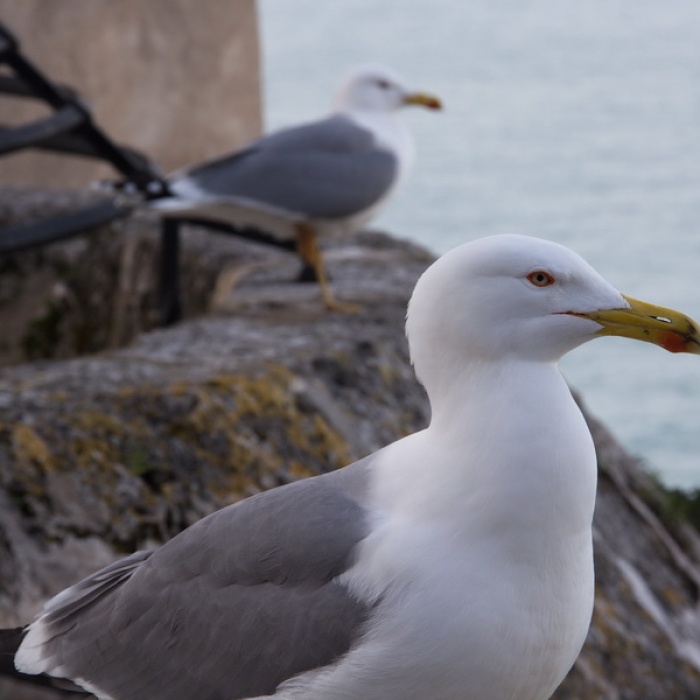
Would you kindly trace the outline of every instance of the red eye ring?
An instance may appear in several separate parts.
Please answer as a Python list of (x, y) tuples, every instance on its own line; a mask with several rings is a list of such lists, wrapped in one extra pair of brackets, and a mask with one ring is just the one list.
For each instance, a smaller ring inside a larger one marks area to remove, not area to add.
[(526, 279), (535, 286), (540, 287), (545, 287), (553, 285), (555, 281), (554, 277), (549, 273), (543, 270), (535, 270), (527, 275)]

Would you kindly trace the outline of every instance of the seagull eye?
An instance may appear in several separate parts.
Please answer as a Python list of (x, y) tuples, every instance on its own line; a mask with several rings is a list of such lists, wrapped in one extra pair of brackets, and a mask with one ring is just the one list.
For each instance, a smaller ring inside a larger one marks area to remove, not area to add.
[(377, 79), (376, 83), (379, 88), (384, 89), (388, 89), (392, 86), (391, 85), (388, 80), (381, 79)]
[(547, 272), (543, 270), (536, 270), (527, 275), (527, 280), (532, 284), (538, 287), (546, 287), (551, 285), (555, 283), (555, 280), (553, 276)]

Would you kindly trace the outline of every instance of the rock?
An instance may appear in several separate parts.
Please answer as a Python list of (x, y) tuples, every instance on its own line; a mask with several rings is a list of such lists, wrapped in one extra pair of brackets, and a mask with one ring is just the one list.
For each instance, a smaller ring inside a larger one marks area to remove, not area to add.
[[(228, 264), (217, 267), (216, 312), (161, 330), (140, 334), (128, 347), (82, 358), (26, 364), (0, 369), (0, 627), (28, 622), (46, 597), (99, 566), (134, 549), (165, 540), (213, 510), (265, 488), (341, 466), (427, 424), (427, 401), (410, 368), (403, 331), (406, 302), (417, 277), (430, 261), (428, 253), (414, 246), (379, 234), (362, 234), (328, 251), (328, 266), (338, 297), (366, 304), (358, 315), (327, 314), (321, 308), (317, 286), (293, 283), (298, 264), (290, 254), (257, 250), (255, 259), (231, 253)], [(597, 593), (593, 625), (580, 660), (555, 696), (556, 700), (700, 698), (700, 655), (697, 601), (700, 578), (700, 542), (696, 531), (670, 511), (668, 496), (595, 418), (589, 416), (600, 463), (600, 487), (595, 522)], [(192, 232), (191, 250), (213, 240)], [(213, 269), (202, 263), (200, 276)], [(200, 253), (196, 260), (217, 257)]]
[(596, 599), (592, 626), (582, 653), (574, 669), (555, 696), (556, 700), (631, 700), (694, 699), (700, 697), (700, 620), (698, 608), (698, 591), (700, 583), (700, 542), (697, 531), (670, 510), (668, 495), (643, 468), (640, 461), (628, 454), (600, 422), (587, 415), (596, 446), (599, 464), (599, 486), (594, 525), (594, 542), (596, 573)]
[(343, 465), (426, 423), (426, 402), (408, 364), (403, 329), (406, 303), (416, 277), (431, 259), (423, 250), (376, 234), (364, 235), (328, 258), (337, 294), (369, 304), (361, 316), (330, 314), (323, 311), (317, 286), (273, 279), (272, 267), (253, 270), (231, 296), (232, 313), (205, 317), (169, 329), (142, 335), (127, 349), (63, 362), (38, 362), (0, 370), (0, 496), (6, 500), (2, 509), (4, 550), (0, 613), (6, 625), (28, 620), (46, 595), (118, 554), (165, 539), (215, 509), (256, 491)]
[[(156, 327), (160, 321), (159, 292), (161, 242), (161, 219), (153, 213), (140, 212), (130, 217), (105, 225), (86, 234), (40, 247), (0, 256), (0, 366), (30, 360), (68, 358), (128, 344), (139, 333)], [(253, 244), (199, 227), (182, 227), (180, 273), (182, 290), (182, 313), (185, 318), (201, 315), (226, 304), (228, 291), (244, 276), (255, 270), (258, 276), (293, 280), (298, 273), (300, 265), (295, 255), (285, 251)], [(100, 193), (78, 190), (51, 191), (0, 186), (0, 241), (4, 227), (34, 223), (83, 209), (106, 196)]]

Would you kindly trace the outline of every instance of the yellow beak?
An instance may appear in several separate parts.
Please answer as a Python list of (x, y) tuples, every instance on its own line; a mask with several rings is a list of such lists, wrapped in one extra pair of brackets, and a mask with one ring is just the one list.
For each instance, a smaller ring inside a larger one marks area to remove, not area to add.
[(682, 352), (700, 354), (700, 328), (692, 319), (676, 311), (637, 300), (623, 294), (624, 299), (630, 304), (630, 308), (625, 308), (596, 311), (588, 313), (569, 313), (572, 315), (593, 320), (603, 327), (597, 334), (605, 336), (622, 336), (656, 344), (673, 353)]
[(425, 107), (432, 110), (442, 110), (442, 104), (439, 98), (427, 93), (419, 92), (406, 94), (403, 100), (403, 105), (416, 105)]

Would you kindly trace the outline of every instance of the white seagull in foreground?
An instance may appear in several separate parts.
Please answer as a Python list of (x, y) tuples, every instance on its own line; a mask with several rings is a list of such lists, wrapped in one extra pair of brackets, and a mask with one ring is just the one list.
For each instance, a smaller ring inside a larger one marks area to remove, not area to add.
[(592, 519), (596, 485), (596, 458), (589, 430), (556, 364), (561, 355), (600, 335), (617, 335), (652, 342), (674, 352), (700, 353), (697, 325), (681, 313), (637, 301), (619, 293), (576, 254), (553, 242), (512, 235), (481, 239), (454, 249), (431, 266), (419, 280), (408, 308), (407, 334), (416, 373), (429, 394), (433, 412), (430, 426), (343, 469), (261, 493), (208, 516), (156, 550), (136, 553), (55, 596), (27, 629), (15, 660), (22, 672), (66, 677), (105, 700), (234, 700), (244, 698), (287, 700), (547, 700), (570, 670), (586, 637), (593, 605)]
[(336, 97), (333, 113), (324, 119), (273, 133), (236, 152), (175, 174), (169, 180), (169, 187), (174, 196), (154, 201), (150, 205), (167, 213), (194, 216), (227, 222), (237, 226), (254, 226), (282, 239), (296, 240), (299, 255), (317, 274), (326, 308), (352, 310), (352, 306), (336, 302), (329, 289), (316, 237), (357, 231), (373, 218), (405, 176), (413, 158), (413, 144), (410, 133), (398, 116), (399, 109), (408, 105), (419, 105), (432, 109), (441, 109), (440, 101), (432, 95), (409, 90), (395, 73), (384, 67), (362, 67), (350, 74), (342, 83)]

